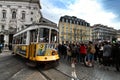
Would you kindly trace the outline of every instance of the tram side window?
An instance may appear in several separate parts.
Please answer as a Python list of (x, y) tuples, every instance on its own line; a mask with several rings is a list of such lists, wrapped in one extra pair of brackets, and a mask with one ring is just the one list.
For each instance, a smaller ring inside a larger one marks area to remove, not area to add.
[(19, 42), (18, 37), (14, 37), (13, 40), (13, 44), (18, 44), (18, 40)]
[(18, 44), (20, 44), (20, 36), (16, 37), (15, 43)]
[(20, 44), (22, 44), (23, 40), (23, 34), (21, 34), (20, 37)]
[(51, 30), (51, 41), (52, 43), (57, 42), (57, 31), (55, 30)]
[(20, 44), (20, 36), (18, 36), (17, 39), (17, 44)]
[(18, 38), (16, 36), (15, 40), (15, 44), (18, 44)]
[(18, 41), (17, 37), (15, 37), (13, 43), (16, 44), (18, 43)]
[(31, 30), (30, 35), (30, 42), (37, 42), (37, 36), (38, 30), (37, 29), (35, 30)]
[(26, 31), (23, 35), (23, 42), (21, 43), (26, 44), (26, 35), (27, 35)]
[(18, 44), (26, 44), (26, 34), (28, 33), (22, 33), (24, 34), (20, 34), (17, 38), (16, 36), (15, 43)]
[(49, 29), (45, 28), (41, 28), (39, 32), (39, 41), (42, 42), (49, 42)]

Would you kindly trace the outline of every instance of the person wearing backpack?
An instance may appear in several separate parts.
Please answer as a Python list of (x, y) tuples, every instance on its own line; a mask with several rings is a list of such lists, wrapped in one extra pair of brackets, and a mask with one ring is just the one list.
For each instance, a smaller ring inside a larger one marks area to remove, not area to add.
[(90, 41), (88, 45), (88, 50), (87, 51), (88, 55), (87, 53), (88, 63), (86, 65), (90, 67), (91, 67), (95, 66), (93, 65), (94, 61), (94, 53), (96, 52), (95, 47), (91, 41)]

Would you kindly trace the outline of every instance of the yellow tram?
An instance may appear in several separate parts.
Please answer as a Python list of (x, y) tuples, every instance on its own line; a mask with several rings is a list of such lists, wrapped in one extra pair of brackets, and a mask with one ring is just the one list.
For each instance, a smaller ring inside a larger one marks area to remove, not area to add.
[(18, 32), (15, 35), (14, 33), (13, 40), (13, 53), (16, 54), (17, 54), (23, 57), (28, 59), (29, 61), (38, 62), (40, 63), (41, 62), (45, 63), (50, 62), (58, 62), (59, 58), (59, 57), (58, 53), (56, 49), (58, 44), (57, 45), (58, 41), (58, 30), (57, 25), (56, 25), (52, 23), (37, 23), (39, 24), (35, 24), (27, 25), (27, 28)]

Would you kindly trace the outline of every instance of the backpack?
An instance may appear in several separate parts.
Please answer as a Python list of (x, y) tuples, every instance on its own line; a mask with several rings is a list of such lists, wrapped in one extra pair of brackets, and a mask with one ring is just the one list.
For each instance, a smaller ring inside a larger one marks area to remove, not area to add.
[(92, 45), (90, 51), (90, 53), (94, 54), (96, 51), (95, 47)]

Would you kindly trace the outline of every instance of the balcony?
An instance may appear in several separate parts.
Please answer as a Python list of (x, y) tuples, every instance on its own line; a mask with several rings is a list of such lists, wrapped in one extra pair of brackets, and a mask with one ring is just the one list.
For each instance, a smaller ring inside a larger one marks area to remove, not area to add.
[(0, 34), (4, 34), (2, 35), (6, 34), (4, 35), (15, 34), (16, 32), (16, 28), (11, 28), (13, 29), (5, 30), (0, 31)]
[(6, 20), (6, 18), (2, 18), (0, 22), (1, 23), (7, 24), (6, 23), (7, 18)]
[(9, 31), (8, 29), (9, 34), (15, 34), (17, 30), (16, 28), (10, 27), (9, 26)]
[(17, 23), (17, 19), (12, 19), (11, 18), (10, 23)]
[(8, 30), (2, 30), (1, 32), (0, 30), (0, 34), (8, 34)]
[(2, 18), (1, 21), (6, 21), (6, 18)]

